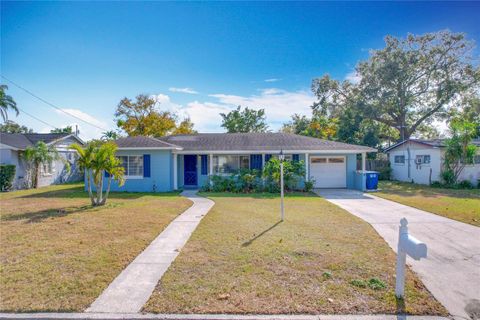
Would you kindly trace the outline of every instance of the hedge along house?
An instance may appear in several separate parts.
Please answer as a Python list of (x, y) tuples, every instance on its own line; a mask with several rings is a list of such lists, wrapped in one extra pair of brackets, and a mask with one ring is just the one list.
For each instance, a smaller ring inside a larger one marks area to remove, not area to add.
[(365, 174), (361, 171), (357, 171), (357, 155), (361, 155), (364, 172), (366, 152), (376, 152), (376, 150), (368, 147), (349, 144), (284, 133), (204, 133), (206, 134), (179, 135), (156, 138), (139, 136), (122, 138), (115, 141), (118, 146), (117, 156), (122, 160), (125, 171), (125, 184), (120, 188), (116, 182), (112, 181), (112, 191), (146, 192), (162, 192), (190, 188), (198, 188), (206, 184), (209, 176), (233, 173), (241, 169), (262, 169), (265, 163), (272, 157), (278, 156), (282, 149), (288, 160), (303, 160), (306, 165), (306, 173), (304, 179), (314, 179), (316, 188), (338, 188), (365, 189)]

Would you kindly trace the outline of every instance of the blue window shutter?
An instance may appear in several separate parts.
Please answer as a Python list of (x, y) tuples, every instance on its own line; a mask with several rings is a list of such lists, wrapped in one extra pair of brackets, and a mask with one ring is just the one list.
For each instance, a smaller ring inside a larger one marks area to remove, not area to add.
[(208, 160), (207, 155), (201, 155), (201, 175), (207, 175), (208, 173)]
[(108, 172), (106, 171), (104, 171), (104, 176), (107, 178), (110, 176)]
[(272, 155), (270, 154), (265, 154), (265, 162), (267, 162), (271, 159)]
[(150, 160), (150, 156), (149, 154), (145, 154), (144, 156), (143, 154), (143, 166), (144, 170), (143, 175), (145, 177), (150, 177), (151, 175)]
[(262, 155), (260, 154), (254, 154), (250, 155), (250, 169), (255, 169), (259, 170), (262, 169)]
[(298, 162), (299, 160), (299, 154), (293, 154), (292, 157), (292, 161)]

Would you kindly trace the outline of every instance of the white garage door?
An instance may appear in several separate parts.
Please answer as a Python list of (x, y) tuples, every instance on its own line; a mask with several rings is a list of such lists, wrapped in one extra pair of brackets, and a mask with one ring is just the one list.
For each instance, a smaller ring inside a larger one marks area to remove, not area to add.
[(315, 188), (346, 188), (346, 161), (345, 157), (341, 156), (312, 156), (310, 159), (310, 176), (315, 179)]

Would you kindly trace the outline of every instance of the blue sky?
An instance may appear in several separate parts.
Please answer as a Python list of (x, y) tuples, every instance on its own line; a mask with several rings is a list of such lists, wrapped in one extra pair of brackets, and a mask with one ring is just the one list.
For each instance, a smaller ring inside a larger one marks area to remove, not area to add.
[[(312, 78), (328, 73), (339, 80), (350, 77), (357, 61), (367, 58), (369, 49), (382, 48), (384, 35), (405, 36), (408, 32), (418, 34), (446, 29), (466, 33), (470, 39), (480, 42), (480, 3), (446, 2), (306, 2), (209, 3), (113, 2), (13, 2), (1, 1), (1, 74), (61, 108), (104, 129), (114, 128), (113, 113), (120, 99), (143, 93), (158, 96), (161, 108), (178, 112), (181, 117), (190, 115), (198, 131), (221, 132), (219, 112), (227, 112), (239, 104), (255, 108), (265, 108), (271, 128), (275, 130), (294, 113), (309, 114), (313, 98), (309, 90)], [(2, 79), (10, 87), (9, 92), (23, 110), (55, 126), (78, 124), (84, 138), (98, 137), (101, 131), (44, 104)], [(11, 119), (43, 132), (48, 132), (48, 126), (23, 114), (17, 117), (11, 114)]]

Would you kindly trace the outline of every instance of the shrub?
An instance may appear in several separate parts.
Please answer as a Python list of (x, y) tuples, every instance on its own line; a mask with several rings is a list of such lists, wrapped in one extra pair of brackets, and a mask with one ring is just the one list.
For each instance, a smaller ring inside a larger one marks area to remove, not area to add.
[(0, 165), (0, 191), (7, 191), (11, 189), (12, 187), (16, 169), (15, 165)]
[(443, 171), (442, 170), (441, 176), (444, 183), (444, 184), (448, 185), (452, 185), (455, 184), (455, 180), (456, 180), (454, 171), (452, 170), (447, 169)]
[(310, 177), (309, 180), (304, 182), (304, 192), (311, 192), (313, 189), (315, 185), (316, 180), (312, 177)]
[(392, 167), (391, 169), (390, 164), (387, 164), (389, 165), (384, 167), (380, 169), (379, 170), (379, 180), (391, 180)]
[(433, 181), (430, 186), (433, 187), (437, 188), (441, 188), (445, 186), (439, 181)]
[[(305, 174), (304, 161), (284, 161), (284, 185), (286, 190), (294, 190), (298, 189), (298, 185), (300, 180)], [(280, 160), (276, 158), (271, 158), (265, 165), (263, 172), (263, 177), (271, 184), (277, 184), (277, 189), (280, 190)]]
[(473, 189), (474, 187), (472, 183), (468, 180), (464, 180), (457, 184), (458, 188), (463, 189)]

